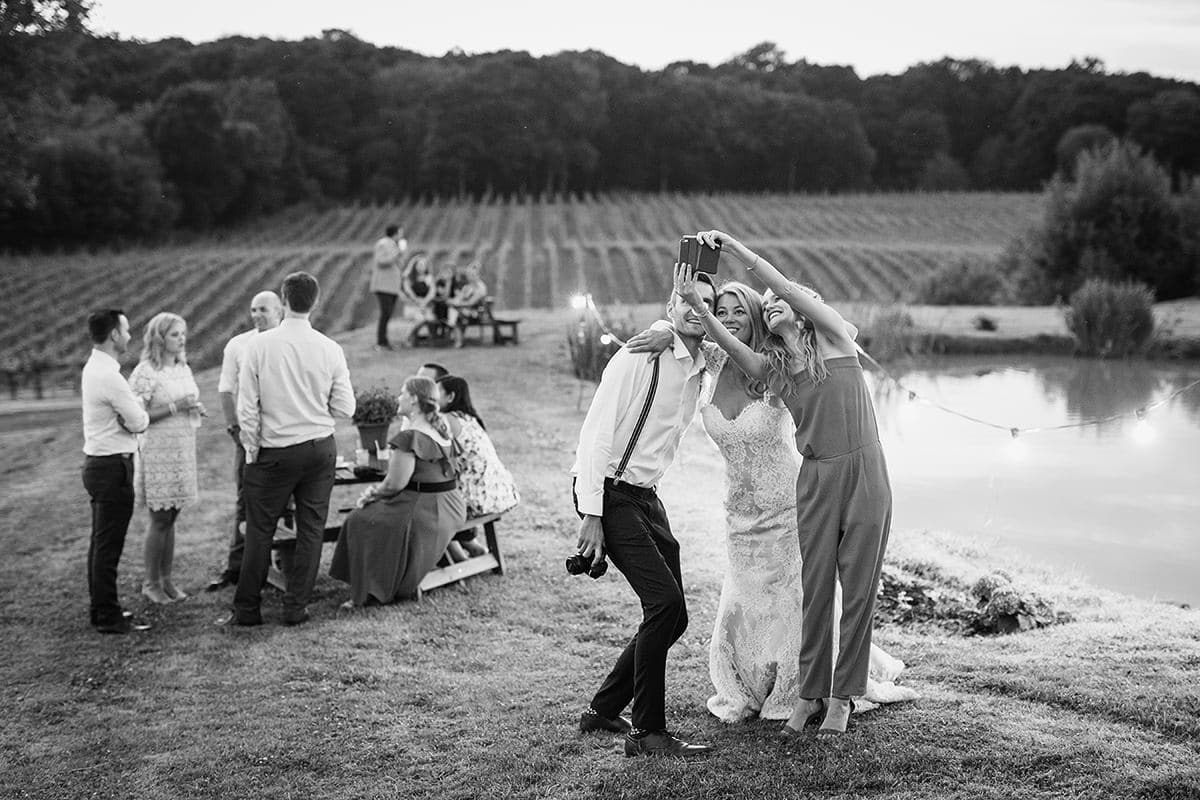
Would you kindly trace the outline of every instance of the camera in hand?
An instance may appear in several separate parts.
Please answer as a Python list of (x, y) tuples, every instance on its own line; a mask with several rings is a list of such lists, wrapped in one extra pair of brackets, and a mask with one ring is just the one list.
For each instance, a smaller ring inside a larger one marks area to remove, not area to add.
[(598, 579), (606, 573), (608, 566), (608, 561), (602, 560), (593, 566), (591, 558), (582, 554), (576, 554), (566, 559), (566, 569), (569, 574), (574, 575), (587, 574), (594, 579)]
[(704, 243), (696, 235), (682, 236), (680, 242), (678, 262), (692, 265), (696, 271), (717, 274), (717, 266), (721, 251), (720, 247), (713, 248)]

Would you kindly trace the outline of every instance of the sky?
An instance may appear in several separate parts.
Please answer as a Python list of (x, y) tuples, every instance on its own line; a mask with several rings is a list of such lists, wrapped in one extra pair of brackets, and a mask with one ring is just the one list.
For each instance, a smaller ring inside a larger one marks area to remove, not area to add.
[(1140, 72), (1200, 82), (1200, 0), (824, 0), (736, 0), (723, 2), (624, 0), (578, 3), (567, 0), (341, 0), (317, 3), (310, 0), (96, 0), (90, 21), (95, 32), (150, 41), (175, 36), (202, 43), (233, 34), (294, 40), (319, 35), (324, 28), (342, 28), (367, 41), (439, 56), (456, 47), (472, 54), (507, 49), (542, 55), (568, 50), (597, 49), (623, 62), (654, 71), (682, 59), (717, 65), (763, 41), (775, 41), (789, 61), (852, 65), (860, 76), (900, 72), (916, 63), (949, 57), (983, 59), (1000, 66), (1060, 68), (1087, 56), (1099, 57), (1110, 72)]

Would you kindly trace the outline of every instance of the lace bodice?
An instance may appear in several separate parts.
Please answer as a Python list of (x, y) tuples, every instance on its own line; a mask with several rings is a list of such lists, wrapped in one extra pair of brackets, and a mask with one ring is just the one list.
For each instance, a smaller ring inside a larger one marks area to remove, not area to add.
[(726, 512), (732, 526), (734, 515), (741, 521), (738, 527), (785, 510), (794, 515), (795, 487), (800, 461), (794, 442), (794, 428), (789, 410), (771, 396), (752, 401), (731, 421), (712, 401), (717, 382), (727, 361), (725, 352), (718, 349), (713, 354), (706, 353), (710, 371), (701, 400), (701, 414), (705, 429), (720, 451), (725, 462)]

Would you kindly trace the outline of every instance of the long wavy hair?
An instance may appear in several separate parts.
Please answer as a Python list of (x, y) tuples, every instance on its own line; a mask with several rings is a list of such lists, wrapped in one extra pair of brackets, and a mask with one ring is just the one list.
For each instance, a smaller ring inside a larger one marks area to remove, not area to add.
[[(752, 288), (745, 284), (737, 281), (727, 281), (718, 289), (715, 305), (720, 303), (721, 297), (727, 294), (732, 295), (746, 310), (750, 325), (750, 338), (747, 344), (754, 352), (761, 352), (768, 335), (763, 316), (763, 303), (762, 296)], [(748, 395), (757, 399), (762, 397), (769, 387), (766, 382), (754, 380), (739, 370), (740, 383)]]
[(453, 436), (439, 408), (435, 393), (436, 387), (434, 381), (428, 378), (419, 376), (411, 376), (404, 381), (403, 388), (417, 400), (418, 410), (434, 430), (447, 440), (452, 440)]
[(459, 412), (474, 418), (479, 424), (482, 429), (486, 430), (486, 426), (475, 408), (471, 399), (468, 383), (463, 377), (447, 374), (438, 378), (436, 382), (442, 388), (443, 394), (450, 392), (454, 394), (454, 398), (442, 409), (442, 413)]
[[(797, 323), (800, 333), (797, 351), (793, 351), (779, 335), (768, 331), (762, 350), (767, 359), (767, 383), (771, 390), (781, 396), (788, 396), (796, 392), (802, 379), (807, 376), (815, 383), (820, 383), (828, 377), (828, 369), (818, 352), (815, 331), (812, 321), (797, 313)], [(821, 295), (810, 287), (791, 281), (789, 290), (803, 292), (819, 302), (823, 302)]]
[[(143, 345), (140, 360), (150, 363), (157, 370), (162, 369), (166, 364), (165, 338), (172, 327), (176, 324), (182, 324), (186, 333), (186, 322), (180, 315), (170, 312), (159, 312), (147, 323), (143, 337)], [(186, 352), (181, 350), (175, 357), (174, 364), (187, 364)]]

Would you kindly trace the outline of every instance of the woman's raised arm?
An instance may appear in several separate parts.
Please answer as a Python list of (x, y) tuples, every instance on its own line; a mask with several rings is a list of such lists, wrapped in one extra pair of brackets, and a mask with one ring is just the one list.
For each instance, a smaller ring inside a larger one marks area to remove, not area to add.
[(820, 300), (801, 290), (768, 261), (750, 250), (742, 243), (728, 234), (718, 230), (711, 230), (697, 233), (703, 243), (712, 247), (720, 245), (723, 251), (729, 252), (743, 262), (749, 271), (757, 275), (767, 287), (797, 312), (812, 321), (815, 329), (840, 350), (844, 348), (850, 353), (856, 352), (854, 342), (847, 331), (845, 321), (838, 312)]
[(709, 338), (727, 352), (741, 370), (753, 380), (765, 380), (767, 368), (767, 359), (739, 340), (719, 322), (695, 289), (695, 271), (691, 265), (676, 263), (674, 271), (674, 279), (675, 293), (693, 308)]

